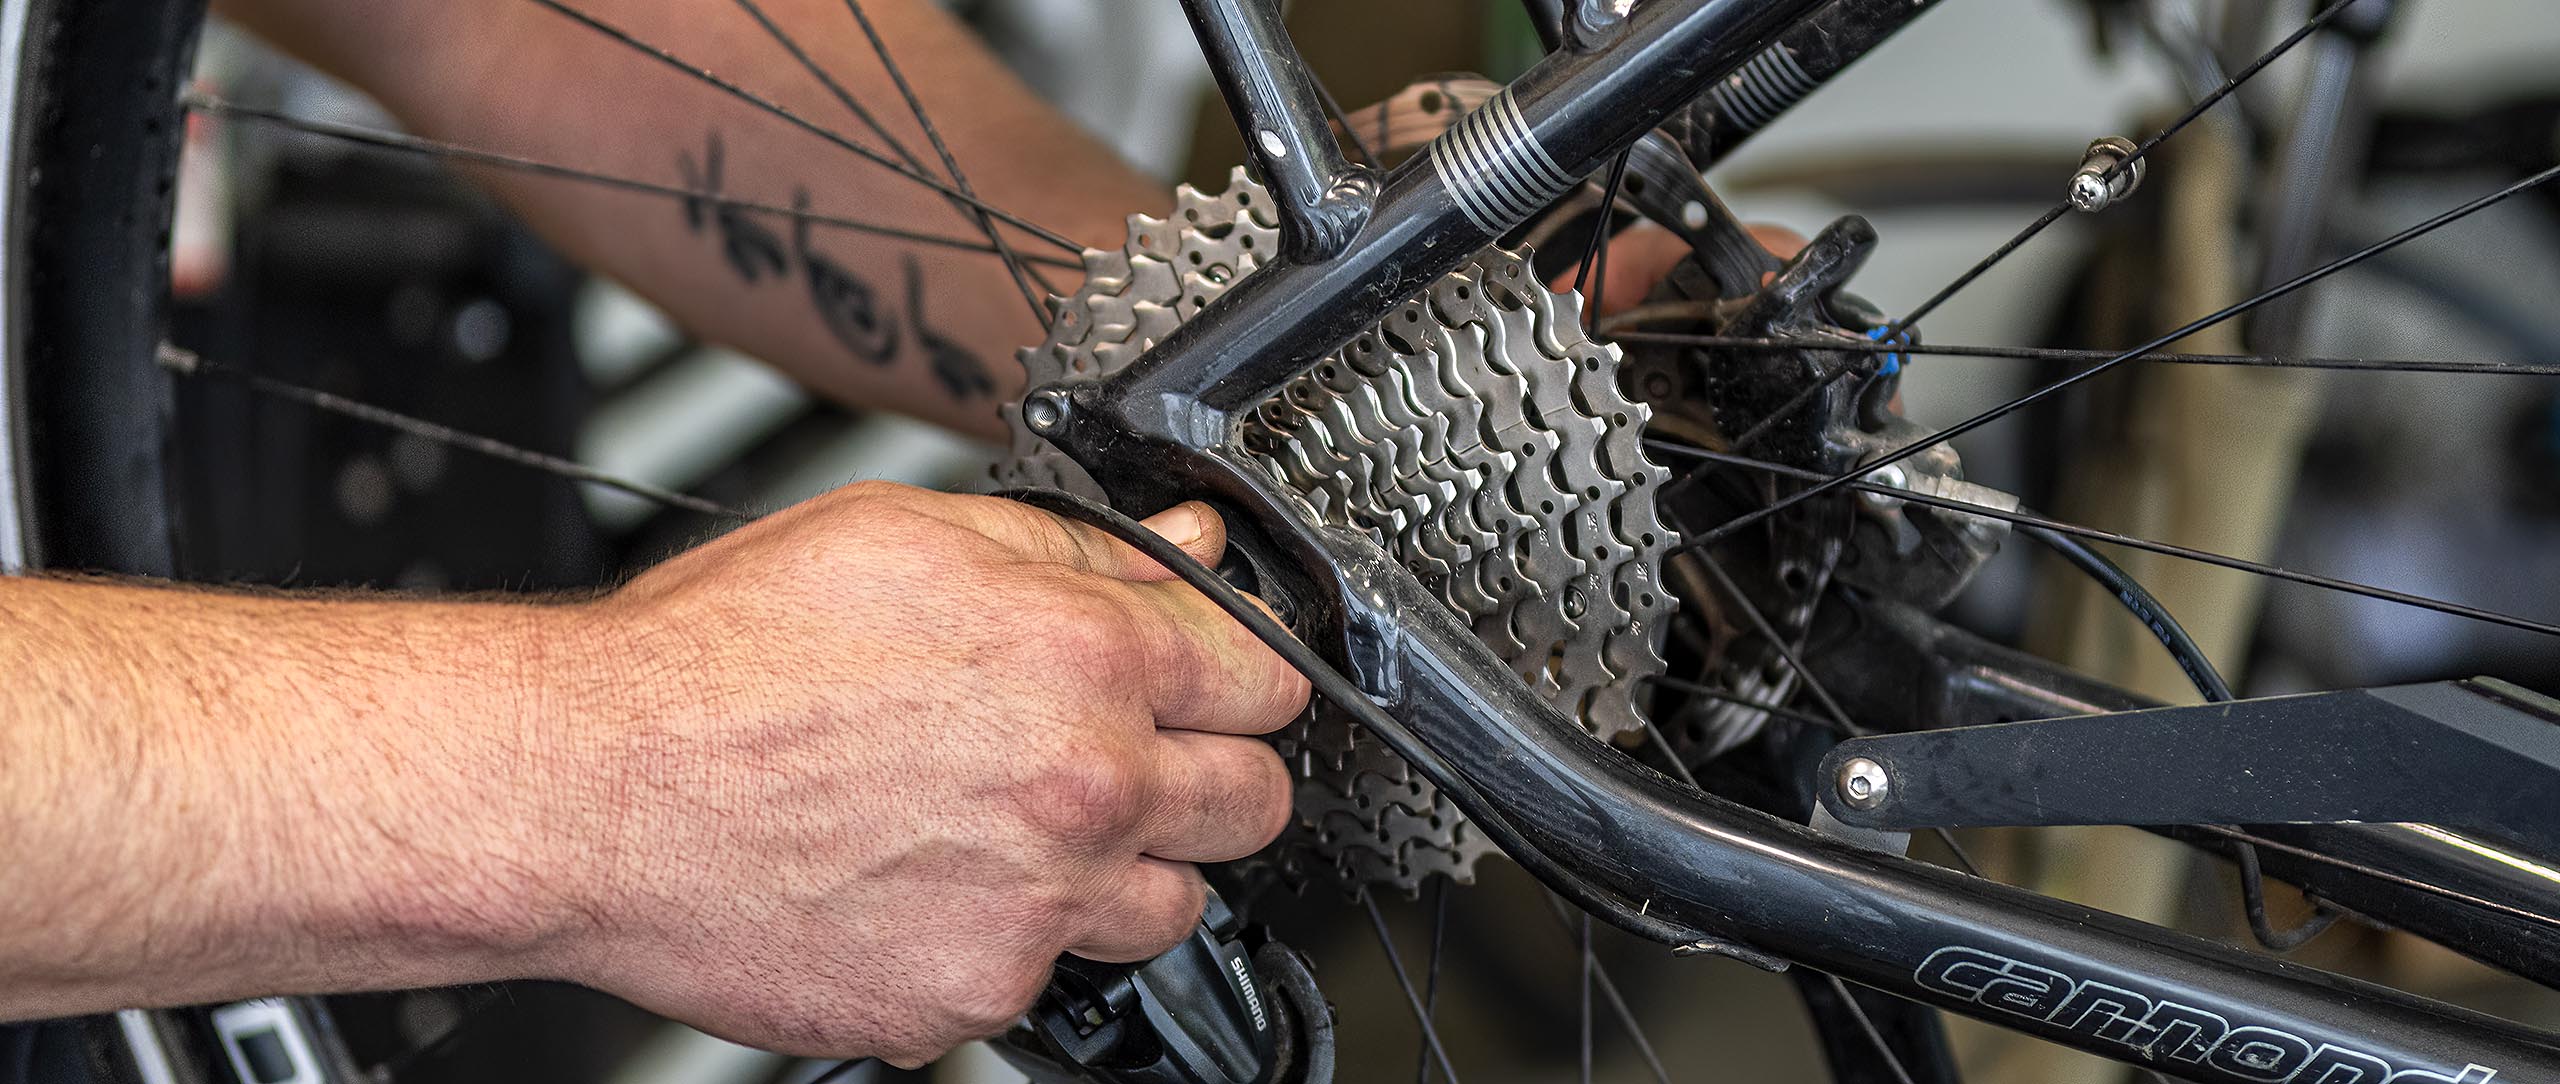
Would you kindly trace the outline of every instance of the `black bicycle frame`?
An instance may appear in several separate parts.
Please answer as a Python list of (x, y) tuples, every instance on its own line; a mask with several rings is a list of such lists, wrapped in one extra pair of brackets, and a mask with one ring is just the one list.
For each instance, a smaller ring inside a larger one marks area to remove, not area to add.
[[(2560, 1079), (2560, 1044), (2517, 1025), (1839, 841), (1673, 782), (1602, 744), (1542, 702), (1455, 617), (1364, 534), (1325, 527), (1232, 447), (1235, 418), (1518, 224), (1751, 59), (1819, 4), (1814, 0), (1648, 0), (1619, 26), (1600, 3), (1567, 4), (1563, 47), (1382, 180), (1372, 201), (1349, 169), (1307, 142), (1323, 125), (1268, 0), (1187, 0), (1251, 146), (1282, 192), (1283, 255), (1253, 272), (1115, 378), (1033, 389), (1025, 420), (1079, 461), (1122, 509), (1140, 515), (1204, 493), (1222, 506), (1259, 589), (1408, 731), (1405, 755), (1521, 863), (1586, 909), (1637, 933), (1690, 949), (1797, 962), (1902, 996), (2190, 1079), (2248, 1084), (2384, 1084)], [(1863, 8), (1923, 7), (1912, 0), (1856, 0)], [(1319, 231), (1348, 229), (1338, 245)]]

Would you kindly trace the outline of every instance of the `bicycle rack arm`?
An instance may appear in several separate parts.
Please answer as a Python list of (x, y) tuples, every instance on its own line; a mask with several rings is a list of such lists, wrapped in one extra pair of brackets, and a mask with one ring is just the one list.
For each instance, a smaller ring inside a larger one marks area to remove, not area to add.
[(2560, 788), (2560, 703), (2492, 678), (2350, 690), (1853, 738), (1833, 748), (1817, 778), (1833, 779), (1857, 759), (1870, 788), (1860, 796), (1823, 786), (1819, 799), (1844, 823), (1863, 828), (2356, 822), (2427, 822), (2503, 839), (2541, 855), (2560, 854), (2560, 808), (2549, 800)]
[(1393, 174), (1370, 219), (1343, 255), (1315, 264), (1283, 258), (1255, 271), (1110, 382), (1049, 385), (1025, 399), (1025, 422), (1076, 458), (1124, 511), (1143, 514), (1200, 493), (1219, 501), (1262, 589), (1312, 642), (1326, 645), (1404, 735), (1406, 755), (1521, 862), (1582, 907), (1650, 937), (1736, 944), (2074, 1046), (2201, 1080), (2263, 1084), (2328, 1064), (2308, 1080), (2419, 1080), (2560, 1079), (2560, 1049), (2531, 1031), (2434, 1003), (1825, 839), (1806, 829), (1682, 787), (1606, 747), (1543, 703), (1446, 609), (1364, 535), (1319, 527), (1307, 506), (1227, 447), (1233, 419), (1578, 180), (1741, 63), (1813, 4), (1808, 0), (1654, 0), (1604, 48), (1552, 55)]
[[(2546, 985), (2560, 985), (2560, 925), (2528, 916), (2549, 915), (2560, 900), (2560, 871), (2490, 843), (2425, 825), (2370, 824), (2248, 824), (2245, 832), (2267, 842), (2256, 855), (2269, 875), (2312, 892), (2332, 905), (2366, 916)], [(1808, 654), (1816, 675), (1856, 717), (1892, 721), (1912, 731), (2159, 707), (2157, 703), (2016, 650), (1991, 643), (1905, 605), (1850, 594), (1825, 611), (1827, 619), (1814, 635), (1825, 649)], [(2171, 825), (2150, 830), (2221, 854), (2232, 850), (2233, 838), (2209, 828)]]

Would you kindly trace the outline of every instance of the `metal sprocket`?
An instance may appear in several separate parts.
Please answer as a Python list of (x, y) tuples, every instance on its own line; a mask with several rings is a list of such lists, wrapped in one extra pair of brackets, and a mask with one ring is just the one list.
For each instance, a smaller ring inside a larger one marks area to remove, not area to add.
[[(1603, 738), (1640, 731), (1645, 681), (1663, 672), (1662, 640), (1675, 603), (1659, 572), (1677, 537), (1656, 516), (1655, 494), (1669, 475), (1645, 456), (1641, 437), (1650, 412), (1619, 389), (1617, 351), (1583, 334), (1578, 296), (1547, 291), (1521, 255), (1488, 248), (1291, 384), (1244, 421), (1243, 446), (1328, 521), (1369, 531), (1557, 708)], [(1267, 193), (1237, 169), (1223, 196), (1179, 188), (1173, 220), (1133, 215), (1124, 249), (1085, 252), (1086, 282), (1072, 297), (1058, 299), (1051, 339), (1020, 354), (1031, 386), (1116, 373), (1278, 249)], [(1387, 884), (1413, 891), (1433, 872), (1467, 880), (1488, 843), (1417, 772), (1322, 704), (1273, 737), (1300, 778), (1297, 822), (1263, 859), (1288, 880), (1354, 889)], [(1013, 447), (995, 473), (1003, 485), (1045, 485), (1101, 496), (1082, 469), (1023, 425), (1017, 404), (1005, 407)]]

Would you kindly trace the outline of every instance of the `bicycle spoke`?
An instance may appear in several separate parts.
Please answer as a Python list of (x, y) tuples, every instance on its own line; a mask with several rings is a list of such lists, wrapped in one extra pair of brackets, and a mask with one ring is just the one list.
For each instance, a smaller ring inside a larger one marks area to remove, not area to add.
[[(1592, 967), (1593, 985), (1609, 1003), (1613, 1012), (1658, 1084), (1670, 1084), (1670, 1076), (1610, 973), (1595, 958)], [(1560, 897), (1550, 891), (1545, 893), (1549, 911), (1560, 923), (1560, 931), (1570, 937), (1574, 935), (1577, 914), (1587, 919), (1588, 915), (1575, 910)]]
[[(993, 245), (973, 240), (919, 232), (786, 206), (705, 194), (674, 185), (645, 181), (401, 133), (296, 116), (191, 91), (181, 99), (182, 107), (193, 112), (243, 120), (350, 143), (365, 148), (437, 158), (593, 184), (606, 187), (757, 212), (912, 243), (984, 253), (997, 252)], [(1033, 259), (1062, 269), (1081, 270), (1080, 261), (1044, 255)]]
[[(2338, 17), (2354, 0), (2334, 0), (2315, 16), (2192, 105), (2186, 112), (2139, 145), (2128, 156), (2105, 171), (2109, 180), (2135, 165), (2160, 144), (2195, 121), (2291, 49)], [(2056, 203), (2029, 225), (1890, 326), (1881, 338), (1888, 341), (1896, 338), (2073, 209), (2067, 200)]]
[(1750, 626), (1795, 671), (1824, 712), (1835, 721), (1840, 730), (1851, 735), (1862, 736), (1872, 732), (1850, 718), (1844, 709), (1774, 626), (1731, 576), (1711, 556), (1700, 552), (1700, 563), (1723, 593), (1734, 601)]
[[(1826, 976), (1857, 1018), (1862, 1029), (1884, 1057), (1901, 1084), (1910, 1084), (1911, 1078), (1899, 1058), (1851, 994), (1836, 976)], [(1646, 732), (1668, 757), (1680, 777), (1696, 789), (1697, 781), (1658, 730), (1647, 719)], [(1952, 849), (1970, 874), (1981, 876), (1969, 856), (1964, 854), (1945, 830), (1938, 829), (1937, 836)], [(1659, 1077), (1661, 1071), (1658, 1063), (1655, 1068)], [(1807, 682), (1811, 682), (1810, 674), (1806, 674)], [(1706, 691), (1701, 687), (1692, 687), (1700, 691)]]
[(1888, 327), (1888, 337), (1898, 337), (1955, 295), (1963, 290), (2052, 225), (2071, 212), (2071, 206), (2067, 200), (2054, 204), (2028, 225)]
[(1825, 978), (1847, 1008), (1861, 1030), (1885, 1061), (1886, 1065), (1898, 1084), (1916, 1084), (1899, 1056), (1844, 981), (1837, 976), (1825, 974)]
[[(2112, 358), (2118, 352), (2092, 349), (1966, 345), (1891, 344), (1843, 337), (1805, 336), (1762, 338), (1622, 330), (1610, 332), (1616, 341), (1760, 351), (1813, 350), (1867, 355), (1918, 354), (2035, 361), (2098, 362)], [(2322, 356), (2290, 357), (2267, 355), (2175, 353), (2151, 353), (2134, 360), (2151, 363), (2379, 372), (2535, 376), (2560, 376), (2560, 363), (2527, 362), (2521, 363), (2380, 359)], [(1782, 416), (1788, 408), (1782, 407), (1772, 416)]]
[(1372, 894), (1363, 891), (1361, 898), (1378, 940), (1395, 978), (1413, 1013), (1428, 1050), (1439, 1065), (1441, 1073), (1452, 1084), (1458, 1084), (1458, 1078), (1437, 1032), (1430, 1014), (1425, 1011), (1396, 948), (1385, 920)]
[[(1917, 504), (2024, 525), (2040, 527), (2079, 538), (2113, 544), (2311, 586), (2367, 597), (2546, 635), (2560, 636), (2560, 624), (2553, 624), (2359, 582), (2305, 572), (2217, 553), (2079, 525), (2034, 514), (1967, 502), (1861, 481), (1852, 483), (1850, 488)], [(1822, 473), (1647, 437), (1646, 447), (1681, 455), (1809, 480), (1827, 477)]]
[[(1802, 658), (1717, 561), (1703, 551), (1698, 551), (1700, 562), (1721, 590), (1736, 603), (1750, 625), (1794, 671), (1827, 714), (1836, 721), (1841, 731), (1853, 736), (1862, 736), (1873, 732), (1854, 721)], [(1928, 832), (1945, 846), (1963, 871), (1972, 876), (1982, 877), (1980, 868), (1946, 828), (1930, 828)]]
[[(1649, 683), (1661, 685), (1687, 694), (1734, 704), (1766, 712), (1775, 717), (1848, 736), (1858, 736), (1840, 728), (1839, 724), (1825, 717), (1795, 709), (1772, 705), (1710, 686), (1671, 677), (1658, 675), (1641, 678)], [(1695, 788), (1699, 786), (1686, 767), (1679, 764), (1674, 757), (1675, 774)], [(1671, 746), (1648, 721), (1646, 729), (1668, 754)]]
[[(945, 171), (959, 190), (972, 201), (978, 197), (936, 127), (859, 0), (846, 0), (847, 8), (864, 33), (877, 57), (932, 147)], [(1042, 302), (1021, 259), (1004, 238), (992, 217), (981, 209), (974, 214), (982, 230), (998, 251), (1040, 326), (1050, 328), (1053, 316)], [(885, 131), (880, 132), (885, 140), (890, 138)]]
[[(1832, 369), (1820, 380), (1802, 390), (1746, 430), (1729, 444), (1729, 449), (1736, 453), (1746, 451), (1783, 421), (1810, 404), (1830, 386), (1860, 367), (1844, 365)], [(1715, 472), (1712, 464), (1707, 468), (1686, 474), (1661, 489), (1657, 495), (1657, 503), (1665, 503), (1685, 489), (1705, 482)]]
[(334, 394), (225, 365), (171, 345), (161, 345), (158, 361), (164, 368), (183, 376), (214, 376), (235, 381), (259, 393), (576, 481), (601, 486), (666, 506), (706, 515), (743, 521), (756, 518), (743, 510), (637, 481), (617, 477), (573, 461), (346, 398)]
[(807, 52), (795, 38), (769, 17), (754, 0), (734, 0), (767, 34), (792, 55), (796, 62), (818, 82), (895, 155), (909, 167), (922, 171), (926, 166), (906, 145), (887, 130), (870, 110)]
[(1876, 470), (1897, 463), (2191, 335), (2231, 320), (2380, 254), (2560, 177), (2560, 166), (2555, 166), (2430, 218), (2357, 251), (2299, 275), (2279, 285), (2200, 318), (2137, 347), (1897, 449), (1855, 469), (1828, 478), (1752, 512), (1745, 513), (1683, 545), (1702, 548), (1780, 512), (1850, 484)]
[(885, 169), (1028, 232), (1070, 253), (1081, 254), (1083, 246), (1050, 229), (987, 203), (892, 159), (886, 154), (805, 119), (787, 107), (755, 93), (598, 18), (558, 0), (529, 0), (601, 35), (839, 147), (849, 151)]

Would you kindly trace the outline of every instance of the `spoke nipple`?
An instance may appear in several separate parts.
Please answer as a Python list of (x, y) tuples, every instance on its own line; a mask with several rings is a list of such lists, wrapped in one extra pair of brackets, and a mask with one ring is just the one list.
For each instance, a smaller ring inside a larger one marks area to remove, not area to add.
[(2102, 138), (2091, 143), (2084, 154), (2084, 159), (2072, 177), (2067, 190), (2067, 198), (2072, 208), (2085, 213), (2098, 212), (2131, 195), (2147, 176), (2147, 160), (2134, 157), (2138, 147), (2128, 139), (2119, 136)]
[(1890, 778), (1881, 764), (1867, 757), (1853, 757), (1841, 765), (1836, 782), (1837, 793), (1843, 802), (1853, 809), (1865, 811), (1877, 808), (1885, 802), (1890, 788)]

